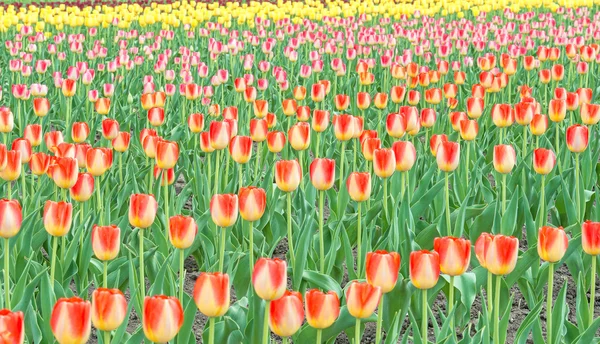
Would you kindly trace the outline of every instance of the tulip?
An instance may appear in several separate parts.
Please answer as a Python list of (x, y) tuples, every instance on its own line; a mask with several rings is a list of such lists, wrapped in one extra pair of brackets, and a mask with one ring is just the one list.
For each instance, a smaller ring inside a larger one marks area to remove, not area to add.
[(538, 235), (538, 244), (537, 248), (540, 258), (550, 263), (555, 263), (561, 260), (566, 252), (568, 245), (568, 238), (562, 227), (556, 228), (545, 226), (540, 229)]
[(33, 106), (34, 114), (38, 117), (43, 117), (47, 115), (49, 113), (50, 109), (50, 103), (48, 99), (46, 98), (34, 98), (33, 101)]
[(556, 158), (555, 154), (550, 150), (541, 148), (537, 148), (539, 149), (534, 150), (533, 163), (534, 170), (539, 174), (546, 175), (550, 173), (554, 167), (556, 162)]
[(484, 108), (484, 99), (482, 98), (473, 97), (471, 98), (467, 98), (467, 114), (470, 118), (474, 119), (478, 119), (483, 114)]
[(355, 323), (355, 336), (357, 343), (361, 341), (360, 324), (361, 319), (371, 316), (380, 302), (382, 295), (381, 287), (372, 285), (366, 282), (362, 282), (352, 281), (346, 292), (347, 307), (349, 314), (356, 318)]
[[(267, 146), (270, 152), (275, 153), (278, 153), (282, 151), (285, 145), (286, 141), (285, 135), (283, 132), (277, 131), (272, 131), (267, 134)], [(274, 153), (274, 157), (277, 157), (276, 156)]]
[(94, 191), (94, 178), (91, 174), (87, 173), (79, 173), (77, 178), (77, 182), (70, 188), (70, 194), (72, 198), (78, 202), (85, 202), (90, 199)]
[[(193, 298), (200, 312), (204, 315), (210, 318), (210, 327), (214, 326), (214, 318), (222, 316), (228, 311), (230, 304), (230, 286), (229, 275), (217, 272), (213, 273), (206, 273), (204, 272), (199, 275), (194, 287), (193, 294)], [(212, 328), (209, 333), (214, 336), (214, 331)], [(208, 342), (211, 342), (212, 337)]]
[(427, 343), (427, 294), (427, 290), (435, 286), (438, 280), (440, 272), (440, 261), (439, 254), (435, 251), (420, 250), (422, 251), (417, 251), (411, 252), (410, 257), (409, 269), (411, 281), (415, 287), (422, 290), (422, 305), (423, 311), (421, 332), (423, 337), (423, 343)]
[(179, 300), (174, 297), (170, 297), (163, 295), (157, 295), (150, 297), (145, 297), (143, 305), (142, 327), (145, 335), (148, 340), (158, 343), (166, 343), (172, 340), (178, 333), (183, 324), (184, 316), (183, 310)]
[(77, 297), (70, 298), (59, 298), (53, 308), (50, 320), (50, 326), (53, 334), (56, 340), (59, 344), (82, 344), (87, 342), (91, 333), (91, 305), (89, 301), (85, 301)]
[(102, 129), (103, 137), (108, 140), (113, 140), (118, 135), (119, 131), (119, 124), (116, 120), (108, 119), (104, 119), (101, 124), (102, 124)]
[(25, 335), (24, 319), (24, 315), (21, 311), (12, 312), (8, 309), (2, 309), (0, 312), (0, 338), (4, 341), (1, 343), (10, 344), (20, 344), (24, 343)]
[(277, 258), (273, 259), (265, 258), (261, 258), (257, 261), (252, 273), (252, 277), (251, 281), (257, 296), (266, 301), (264, 326), (263, 331), (263, 344), (268, 340), (269, 332), (268, 328), (269, 306), (271, 301), (281, 298), (286, 293), (287, 273), (287, 265), (285, 261)]
[(169, 240), (174, 247), (181, 250), (184, 250), (190, 247), (193, 243), (195, 239), (198, 229), (196, 223), (192, 217), (184, 216), (180, 215), (176, 215), (169, 218)]
[(593, 125), (597, 124), (600, 120), (600, 106), (596, 104), (582, 103), (579, 109), (580, 111), (580, 116), (583, 124), (588, 125)]
[(299, 330), (304, 320), (304, 311), (302, 299), (302, 293), (290, 291), (286, 291), (282, 297), (270, 302), (269, 309), (269, 317), (268, 321), (270, 329), (277, 335), (281, 337), (290, 337)]
[[(236, 163), (241, 164), (246, 164), (250, 160), (252, 152), (252, 139), (248, 136), (239, 136), (239, 135), (232, 138), (229, 145), (229, 152), (232, 158)], [(241, 166), (240, 168), (240, 176), (241, 178)], [(240, 178), (240, 186), (242, 185)]]
[[(145, 281), (144, 276), (144, 262), (143, 247), (144, 233), (143, 229), (149, 228), (155, 220), (158, 205), (153, 195), (141, 194), (134, 194), (130, 196), (129, 215), (128, 215), (130, 224), (134, 227), (139, 228), (140, 252), (139, 250), (140, 264), (140, 281)], [(142, 283), (142, 296), (145, 296), (145, 290), (144, 283)]]
[(581, 220), (581, 200), (579, 187), (580, 179), (580, 164), (579, 159), (580, 153), (584, 152), (587, 148), (589, 139), (589, 131), (587, 126), (583, 126), (578, 124), (576, 124), (567, 128), (566, 133), (566, 140), (567, 146), (570, 151), (575, 153), (575, 177), (576, 183), (575, 187), (576, 191), (577, 217), (578, 220)]
[(403, 115), (396, 113), (392, 113), (387, 116), (386, 123), (386, 130), (389, 135), (394, 138), (402, 138), (406, 132), (406, 122)]
[(21, 174), (22, 166), (21, 159), (21, 155), (20, 151), (15, 150), (11, 150), (6, 153), (5, 166), (4, 170), (0, 170), (0, 178), (8, 182), (7, 184), (8, 188), (8, 198), (10, 199), (12, 194), (11, 187), (11, 182), (19, 178)]
[(23, 134), (23, 138), (29, 141), (32, 147), (36, 147), (40, 145), (42, 141), (42, 129), (41, 125), (37, 124), (30, 124), (25, 127)]
[(297, 160), (281, 160), (276, 163), (275, 168), (275, 180), (277, 185), (280, 190), (288, 193), (293, 191), (297, 189), (302, 179), (302, 173), (300, 169), (300, 166)]
[(92, 294), (91, 317), (93, 325), (99, 330), (105, 331), (104, 340), (105, 343), (110, 343), (110, 331), (116, 330), (123, 322), (127, 315), (127, 301), (123, 293), (119, 289), (97, 288)]
[(590, 289), (589, 321), (592, 323), (594, 319), (595, 299), (595, 287), (596, 279), (597, 255), (600, 254), (600, 222), (594, 222), (587, 220), (582, 225), (581, 229), (582, 247), (584, 252), (592, 256), (591, 276)]
[(164, 140), (160, 140), (157, 144), (156, 157), (156, 163), (160, 169), (169, 169), (174, 168), (176, 164), (179, 157), (179, 147), (177, 142)]
[(10, 307), (10, 290), (9, 281), (10, 283), (9, 263), (10, 255), (6, 252), (9, 252), (9, 239), (18, 234), (21, 228), (22, 220), (22, 209), (18, 201), (3, 199), (0, 202), (0, 213), (1, 217), (0, 222), (0, 237), (4, 238), (4, 262), (5, 300), (6, 305)]
[(266, 193), (264, 189), (251, 186), (249, 187), (241, 187), (238, 193), (239, 201), (239, 211), (242, 218), (250, 223), (249, 233), (250, 251), (250, 269), (253, 270), (254, 266), (254, 257), (253, 259), (254, 251), (253, 228), (253, 222), (260, 220), (264, 213), (266, 208)]
[(307, 323), (312, 327), (317, 329), (317, 343), (321, 343), (322, 330), (331, 326), (338, 319), (340, 312), (340, 303), (338, 295), (333, 290), (326, 293), (316, 289), (309, 289), (305, 295), (305, 311)]
[(210, 210), (212, 221), (217, 227), (221, 227), (221, 242), (219, 266), (219, 271), (223, 272), (224, 257), (226, 234), (226, 228), (232, 226), (238, 218), (238, 196), (234, 194), (216, 194), (211, 198), (210, 205)]

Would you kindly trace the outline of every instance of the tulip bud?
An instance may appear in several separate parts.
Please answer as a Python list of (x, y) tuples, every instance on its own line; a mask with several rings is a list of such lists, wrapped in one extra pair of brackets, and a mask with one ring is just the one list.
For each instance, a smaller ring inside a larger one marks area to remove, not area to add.
[(172, 340), (178, 333), (183, 324), (184, 316), (182, 307), (179, 300), (174, 297), (170, 297), (162, 295), (151, 296), (144, 299), (143, 308), (142, 325), (144, 333), (147, 339), (153, 342), (160, 343), (166, 343)]
[(400, 265), (400, 255), (395, 252), (389, 252), (381, 250), (367, 253), (366, 259), (365, 269), (367, 281), (371, 285), (380, 287), (383, 294), (387, 293), (393, 290), (397, 282)]
[(224, 315), (230, 307), (230, 288), (229, 275), (217, 272), (211, 273), (202, 272), (197, 278), (193, 292), (193, 298), (200, 312), (208, 317), (219, 317)]
[(530, 126), (531, 131), (533, 136), (539, 136), (543, 135), (546, 131), (548, 127), (548, 120), (547, 116), (540, 114), (535, 114), (532, 119)]
[(50, 235), (57, 237), (61, 237), (65, 235), (70, 231), (72, 220), (72, 204), (65, 202), (56, 202), (48, 200), (45, 204), (43, 214), (43, 221), (45, 229)]
[(551, 263), (555, 263), (561, 260), (565, 254), (567, 249), (569, 240), (565, 232), (562, 227), (556, 228), (548, 226), (543, 226), (538, 233), (538, 247), (537, 245), (538, 254), (541, 259)]
[(505, 174), (510, 173), (514, 167), (516, 163), (516, 154), (514, 148), (510, 145), (497, 145), (494, 147), (493, 158), (493, 164), (495, 169), (498, 173)]
[(346, 292), (346, 299), (348, 312), (354, 317), (360, 319), (366, 318), (372, 315), (377, 307), (379, 301), (382, 296), (382, 292), (381, 287), (368, 284), (370, 283), (353, 281), (348, 288)]
[(460, 145), (455, 142), (441, 142), (438, 146), (437, 150), (436, 159), (438, 167), (441, 171), (447, 172), (451, 172), (455, 170), (458, 166), (460, 159)]
[(310, 143), (310, 126), (306, 123), (300, 122), (295, 124), (289, 129), (288, 134), (288, 139), (293, 149), (297, 151), (301, 151), (305, 150), (309, 147)]
[(513, 271), (516, 265), (518, 254), (518, 239), (512, 236), (496, 235), (491, 238), (485, 251), (485, 261), (488, 271), (495, 275), (506, 275)]
[(297, 189), (302, 179), (302, 172), (299, 164), (297, 160), (281, 160), (276, 162), (275, 167), (275, 180), (277, 185), (279, 189), (285, 192), (291, 192)]
[(442, 273), (452, 276), (458, 276), (463, 274), (467, 269), (469, 265), (471, 253), (471, 244), (469, 240), (461, 238), (449, 237), (438, 237), (434, 239), (434, 250), (439, 254), (440, 268)]
[(237, 219), (238, 215), (238, 199), (237, 195), (233, 194), (216, 194), (211, 198), (210, 205), (210, 211), (212, 220), (215, 225), (219, 227), (229, 227), (233, 225)]
[(306, 292), (305, 297), (305, 311), (308, 324), (312, 327), (318, 329), (324, 329), (330, 327), (338, 319), (340, 312), (340, 303), (338, 295), (332, 291), (325, 293), (317, 289), (311, 289)]
[(128, 215), (130, 224), (134, 227), (145, 229), (151, 226), (155, 219), (158, 205), (153, 195), (141, 194), (133, 194), (130, 196), (129, 215)]
[(396, 160), (394, 152), (392, 149), (381, 148), (374, 151), (373, 158), (373, 167), (375, 174), (381, 178), (387, 178), (391, 176), (394, 172), (396, 165)]
[(411, 281), (416, 288), (421, 289), (429, 289), (436, 285), (439, 278), (440, 270), (439, 254), (435, 251), (420, 250), (422, 251), (417, 251), (411, 252), (409, 268), (410, 276)]
[(177, 215), (169, 218), (169, 239), (172, 245), (176, 248), (182, 250), (189, 248), (193, 243), (195, 239), (198, 229), (197, 225), (193, 218), (187, 216)]
[(335, 179), (335, 160), (331, 159), (323, 158), (317, 158), (311, 163), (310, 168), (310, 179), (313, 185), (316, 189), (321, 191), (325, 191), (329, 189), (333, 186)]
[(85, 301), (77, 297), (70, 298), (59, 298), (53, 308), (50, 320), (50, 326), (53, 334), (57, 342), (61, 344), (86, 343), (90, 337), (91, 331), (91, 305), (89, 301)]
[(179, 157), (179, 147), (177, 142), (164, 140), (160, 140), (157, 144), (156, 155), (156, 162), (157, 166), (161, 169), (170, 169), (174, 168), (176, 164)]
[(554, 167), (556, 162), (556, 156), (552, 150), (542, 148), (534, 149), (533, 160), (533, 165), (535, 172), (542, 175), (546, 175), (550, 173)]
[(287, 276), (287, 265), (285, 261), (277, 258), (272, 259), (266, 258), (260, 258), (256, 263), (252, 275), (252, 284), (254, 287), (256, 293), (261, 299), (269, 301), (275, 300), (281, 298), (284, 294), (286, 290)]
[(285, 135), (283, 132), (277, 131), (272, 131), (267, 134), (267, 146), (270, 152), (274, 153), (278, 153), (282, 151), (285, 145), (286, 141)]
[(397, 141), (393, 143), (392, 148), (395, 158), (395, 167), (396, 171), (403, 172), (409, 171), (413, 166), (417, 158), (416, 154), (416, 150), (412, 142), (408, 141)]
[(587, 148), (589, 139), (589, 132), (588, 127), (579, 124), (575, 124), (567, 128), (566, 133), (566, 141), (568, 149), (572, 152), (576, 153), (580, 153), (584, 152)]
[(24, 343), (25, 335), (24, 319), (24, 315), (21, 311), (13, 312), (7, 309), (2, 309), (0, 312), (0, 340), (5, 340), (1, 343), (10, 344), (20, 344)]
[(75, 201), (80, 202), (84, 202), (90, 199), (93, 193), (94, 189), (94, 178), (91, 174), (87, 173), (79, 173), (76, 183), (70, 188), (70, 192), (71, 196)]
[(582, 235), (581, 233), (582, 241), (582, 247), (585, 253), (595, 256), (600, 254), (600, 222), (593, 222), (587, 219), (582, 225)]
[(112, 140), (112, 145), (115, 151), (123, 153), (123, 152), (127, 151), (128, 148), (130, 143), (131, 135), (129, 132), (125, 132), (121, 131), (123, 132), (119, 132), (117, 136)]
[(11, 238), (18, 234), (21, 228), (22, 220), (22, 208), (17, 200), (0, 199), (0, 237), (7, 239)]
[(302, 295), (298, 292), (288, 291), (286, 290), (283, 296), (270, 302), (269, 315), (269, 326), (272, 332), (281, 337), (289, 337), (296, 333), (300, 328), (304, 320), (304, 312), (302, 299)]
[(266, 207), (266, 193), (264, 189), (251, 186), (249, 187), (241, 187), (238, 193), (239, 201), (239, 208), (240, 216), (245, 220), (251, 222), (258, 221), (263, 215), (265, 211)]
[(371, 178), (370, 173), (366, 172), (351, 172), (346, 181), (346, 186), (351, 199), (357, 202), (365, 201), (369, 199), (371, 194)]
[(3, 170), (0, 170), (0, 178), (8, 182), (14, 181), (18, 179), (21, 173), (22, 168), (21, 157), (21, 152), (14, 150), (6, 152), (5, 167)]
[(127, 309), (127, 301), (123, 293), (118, 289), (97, 288), (92, 294), (91, 319), (93, 324), (98, 330), (105, 331), (112, 331), (117, 329), (123, 322), (128, 314)]

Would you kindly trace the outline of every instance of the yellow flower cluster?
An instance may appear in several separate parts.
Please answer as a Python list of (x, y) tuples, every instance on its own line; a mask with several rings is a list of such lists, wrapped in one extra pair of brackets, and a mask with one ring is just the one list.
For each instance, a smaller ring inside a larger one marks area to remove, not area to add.
[(142, 27), (157, 24), (166, 29), (184, 26), (193, 28), (209, 21), (215, 21), (227, 27), (237, 24), (252, 28), (256, 17), (268, 18), (273, 21), (288, 18), (296, 24), (304, 19), (319, 20), (326, 16), (333, 17), (347, 17), (365, 14), (370, 18), (387, 17), (397, 20), (403, 16), (435, 15), (463, 17), (468, 16), (476, 16), (482, 12), (489, 12), (509, 8), (515, 12), (541, 8), (555, 11), (560, 7), (580, 7), (600, 4), (600, 0), (435, 0), (351, 0), (347, 2), (340, 0), (331, 0), (321, 1), (311, 0), (294, 2), (279, 0), (275, 3), (253, 1), (248, 2), (200, 3), (184, 1), (168, 4), (153, 3), (147, 6), (131, 3), (124, 3), (114, 7), (104, 5), (84, 8), (68, 7), (63, 4), (55, 7), (31, 5), (17, 9), (13, 6), (0, 7), (0, 31), (5, 31), (13, 26), (32, 25), (39, 31), (47, 30), (51, 26), (60, 31), (66, 27), (107, 27), (114, 23), (123, 30), (138, 25)]

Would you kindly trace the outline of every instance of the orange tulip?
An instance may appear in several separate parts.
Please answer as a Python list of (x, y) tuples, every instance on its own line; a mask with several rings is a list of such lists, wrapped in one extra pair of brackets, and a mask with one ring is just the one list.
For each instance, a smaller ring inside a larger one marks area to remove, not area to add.
[(432, 136), (429, 143), (430, 145), (430, 150), (433, 156), (436, 157), (440, 144), (444, 142), (448, 142), (447, 136), (444, 134), (440, 134), (438, 135), (432, 135)]
[(94, 191), (94, 178), (91, 174), (87, 173), (79, 173), (77, 179), (76, 183), (70, 188), (70, 194), (73, 199), (78, 202), (84, 202), (90, 199)]
[(11, 150), (6, 153), (6, 164), (4, 169), (0, 171), (0, 178), (8, 182), (14, 181), (18, 179), (21, 173), (22, 166), (21, 159), (21, 153), (15, 150)]
[(346, 186), (351, 199), (357, 202), (361, 202), (365, 201), (369, 199), (371, 194), (371, 178), (370, 173), (366, 172), (351, 172), (346, 181)]
[(193, 243), (195, 239), (198, 229), (197, 225), (194, 219), (191, 217), (179, 215), (169, 217), (169, 239), (171, 243), (175, 248), (183, 250), (189, 248)]
[(70, 298), (59, 298), (54, 306), (51, 314), (50, 323), (51, 330), (56, 340), (59, 344), (82, 344), (87, 342), (91, 333), (91, 305), (89, 301), (85, 301), (77, 297)]
[(72, 219), (72, 204), (65, 202), (56, 202), (47, 200), (44, 207), (43, 218), (44, 227), (49, 234), (56, 237), (61, 237), (67, 234), (70, 230)]
[(59, 144), (56, 148), (55, 155), (58, 158), (76, 158), (76, 154), (77, 152), (75, 144), (73, 144), (64, 142)]
[(192, 113), (188, 118), (188, 126), (191, 132), (194, 133), (199, 133), (203, 130), (204, 126), (204, 115), (199, 113)]
[(183, 324), (184, 316), (182, 307), (179, 300), (174, 297), (170, 297), (163, 295), (157, 295), (150, 297), (147, 296), (144, 300), (143, 307), (142, 325), (144, 333), (147, 339), (153, 342), (160, 343), (166, 343), (170, 341), (176, 336)]
[(582, 225), (582, 235), (581, 233), (582, 241), (582, 247), (585, 253), (595, 256), (600, 254), (600, 222), (593, 222), (587, 219)]
[(18, 138), (13, 141), (11, 149), (14, 151), (18, 151), (20, 153), (21, 163), (24, 164), (28, 163), (31, 159), (32, 152), (32, 148), (30, 142), (27, 140), (23, 138)]
[(50, 103), (48, 99), (46, 98), (34, 98), (33, 101), (33, 106), (34, 114), (39, 117), (43, 117), (47, 115), (49, 113), (50, 109)]
[(94, 107), (96, 112), (100, 115), (105, 115), (109, 114), (110, 110), (111, 101), (110, 98), (100, 98), (95, 102)]
[(123, 132), (123, 131), (118, 133), (116, 137), (112, 140), (112, 145), (115, 151), (123, 153), (123, 152), (127, 151), (128, 148), (130, 143), (131, 135), (129, 132)]
[(588, 127), (579, 124), (575, 124), (567, 128), (566, 133), (566, 141), (568, 149), (572, 152), (576, 153), (580, 153), (584, 152), (587, 148), (589, 140), (589, 132)]
[(417, 159), (416, 150), (412, 142), (408, 141), (397, 141), (393, 143), (392, 148), (395, 158), (395, 167), (396, 171), (403, 172), (409, 171), (413, 166)]
[(560, 122), (564, 120), (566, 116), (566, 102), (565, 100), (557, 99), (552, 99), (549, 104), (548, 111), (548, 115), (551, 121), (556, 122)]
[(429, 128), (433, 127), (436, 121), (436, 113), (434, 109), (428, 108), (423, 108), (421, 111), (421, 118), (420, 122), (421, 126), (425, 128)]
[(256, 293), (261, 299), (269, 301), (275, 300), (281, 298), (284, 294), (286, 290), (287, 276), (287, 263), (283, 260), (276, 258), (272, 259), (266, 258), (260, 258), (255, 265), (252, 274), (252, 284), (254, 287)]
[(285, 135), (283, 132), (277, 131), (272, 131), (274, 132), (269, 132), (267, 135), (267, 145), (270, 152), (274, 153), (278, 153), (282, 151), (285, 145), (286, 141)]
[(30, 124), (26, 126), (24, 130), (23, 137), (24, 138), (29, 141), (32, 147), (36, 147), (40, 145), (42, 141), (42, 129), (41, 125), (37, 124)]
[(250, 122), (250, 136), (254, 142), (262, 142), (266, 140), (266, 138), (268, 131), (268, 124), (266, 120), (264, 119), (251, 119)]
[(539, 136), (543, 135), (546, 131), (548, 127), (548, 117), (544, 115), (540, 114), (535, 114), (532, 119), (531, 123), (530, 124), (530, 128), (533, 135), (538, 136)]
[(284, 115), (289, 116), (296, 114), (297, 108), (298, 107), (297, 103), (295, 99), (284, 99), (282, 102), (282, 108)]
[(222, 121), (224, 122), (214, 121), (210, 123), (209, 132), (209, 139), (211, 147), (216, 150), (220, 150), (226, 148), (230, 140), (231, 134), (231, 128), (228, 122)]
[(393, 150), (391, 149), (382, 148), (374, 151), (373, 158), (373, 167), (375, 174), (381, 178), (387, 178), (391, 176), (394, 172), (396, 165), (396, 158)]
[(251, 186), (247, 187), (241, 187), (238, 193), (239, 201), (239, 208), (240, 216), (245, 220), (251, 222), (258, 221), (263, 215), (266, 209), (266, 193), (264, 189)]
[(32, 158), (30, 161), (30, 168), (33, 174), (40, 176), (45, 174), (47, 172), (50, 165), (50, 156), (44, 153), (40, 152), (41, 153), (36, 153), (32, 154)]
[(417, 251), (411, 252), (410, 257), (409, 271), (411, 281), (416, 288), (421, 289), (429, 289), (435, 286), (439, 278), (440, 270), (440, 261), (439, 254), (435, 251), (420, 250), (422, 251)]
[(372, 285), (366, 282), (362, 282), (352, 281), (346, 292), (346, 299), (348, 312), (354, 317), (360, 319), (366, 318), (372, 315), (377, 307), (380, 299), (382, 296), (382, 292), (381, 287)]
[(374, 286), (380, 287), (383, 294), (387, 293), (393, 290), (397, 282), (400, 265), (400, 255), (395, 252), (389, 252), (382, 250), (367, 253), (365, 268), (367, 282)]
[(102, 148), (90, 148), (86, 153), (86, 166), (88, 173), (95, 177), (101, 176), (110, 168), (111, 158)]
[(275, 169), (275, 180), (277, 185), (279, 189), (285, 192), (291, 192), (297, 189), (302, 179), (302, 172), (299, 164), (297, 160), (281, 160), (276, 162)]
[(492, 234), (484, 232), (478, 238), (475, 244), (475, 250), (476, 256), (479, 262), (482, 267), (487, 269), (486, 258), (486, 254), (490, 244), (494, 236)]
[(502, 128), (508, 127), (512, 125), (514, 121), (514, 111), (509, 104), (494, 104), (491, 111), (492, 119), (494, 123), (497, 127)]
[(479, 130), (479, 126), (477, 121), (475, 120), (464, 120), (460, 121), (460, 134), (462, 139), (466, 141), (470, 141), (474, 140), (477, 136)]
[(95, 256), (102, 261), (108, 261), (114, 259), (118, 256), (120, 249), (120, 228), (115, 225), (101, 226), (94, 225), (92, 228), (91, 237), (92, 248)]
[(253, 143), (251, 138), (247, 136), (239, 136), (239, 135), (232, 138), (229, 147), (229, 152), (232, 158), (236, 163), (243, 164), (247, 163), (250, 160), (252, 152), (252, 147)]
[(326, 110), (315, 110), (313, 114), (312, 123), (312, 129), (316, 132), (323, 132), (328, 128), (329, 124), (330, 113)]
[(156, 216), (158, 205), (153, 195), (143, 194), (133, 194), (130, 196), (129, 215), (128, 215), (131, 226), (143, 229), (150, 227), (154, 221)]
[(593, 125), (597, 124), (600, 120), (600, 106), (595, 104), (583, 103), (580, 107), (580, 115), (583, 124), (588, 125)]
[(174, 168), (176, 164), (179, 157), (179, 147), (177, 142), (164, 140), (160, 140), (157, 144), (156, 158), (156, 162), (157, 166), (161, 169), (170, 169)]
[(5, 344), (20, 344), (24, 343), (25, 334), (24, 321), (24, 315), (21, 311), (13, 312), (7, 309), (2, 309), (0, 312), (0, 341)]
[(119, 131), (119, 124), (116, 120), (108, 119), (104, 119), (101, 124), (102, 128), (103, 137), (108, 140), (113, 140), (118, 135)]
[(335, 179), (335, 160), (331, 159), (323, 158), (317, 158), (313, 160), (310, 166), (310, 179), (313, 185), (317, 190), (324, 191), (329, 190), (333, 186)]
[(307, 123), (303, 122), (299, 122), (291, 126), (288, 132), (288, 139), (290, 144), (294, 150), (301, 151), (305, 150), (309, 147), (310, 143), (310, 127)]
[(398, 113), (392, 113), (387, 116), (386, 123), (386, 130), (389, 135), (394, 138), (402, 138), (406, 131), (406, 122), (404, 116)]
[(538, 244), (537, 248), (539, 257), (544, 260), (551, 263), (555, 263), (561, 260), (565, 254), (567, 249), (569, 240), (565, 232), (562, 227), (555, 228), (548, 226), (543, 226), (538, 233)]
[(9, 109), (4, 107), (0, 107), (0, 132), (5, 133), (9, 133), (13, 130), (14, 126), (14, 116), (13, 114)]
[(193, 292), (193, 298), (200, 312), (207, 317), (218, 317), (222, 316), (228, 311), (230, 304), (230, 284), (228, 274), (219, 273), (219, 272), (210, 273), (202, 272), (197, 278)]
[(253, 104), (254, 115), (258, 118), (263, 118), (267, 115), (268, 111), (268, 102), (265, 100), (255, 100)]
[(361, 150), (366, 161), (373, 161), (373, 157), (374, 151), (380, 149), (381, 147), (381, 141), (379, 138), (375, 137), (376, 138), (367, 138), (362, 142), (361, 146)]
[(163, 108), (155, 107), (150, 109), (147, 113), (147, 117), (148, 121), (152, 126), (157, 127), (161, 126), (164, 123), (165, 119), (165, 111)]
[(485, 261), (488, 271), (495, 275), (506, 275), (513, 271), (516, 265), (518, 254), (518, 239), (512, 236), (496, 235), (491, 238), (485, 251)]
[(533, 119), (535, 112), (535, 104), (531, 102), (523, 102), (523, 101), (515, 105), (515, 119), (518, 124), (525, 126), (530, 124)]
[(296, 333), (300, 328), (304, 320), (304, 311), (302, 299), (302, 293), (286, 290), (283, 296), (270, 302), (269, 315), (269, 327), (275, 334), (281, 337), (289, 337)]
[(376, 108), (381, 110), (386, 108), (387, 107), (388, 97), (387, 93), (377, 93), (374, 98), (374, 104)]
[(75, 95), (76, 91), (76, 81), (74, 80), (68, 79), (64, 79), (62, 85), (61, 90), (62, 88), (62, 94), (66, 97), (72, 97)]
[(553, 151), (548, 149), (539, 148), (534, 150), (533, 159), (533, 165), (535, 172), (542, 175), (546, 175), (550, 173), (554, 167), (556, 163), (556, 157)]
[(338, 115), (333, 117), (333, 121), (334, 133), (336, 137), (339, 141), (347, 141), (353, 138), (355, 130), (356, 130), (354, 117), (351, 115), (344, 114), (342, 115)]
[(460, 159), (460, 145), (455, 142), (451, 142), (441, 142), (437, 149), (436, 159), (438, 167), (441, 171), (447, 172), (451, 172), (455, 170), (458, 166)]
[(84, 122), (77, 122), (73, 123), (72, 128), (71, 135), (74, 142), (79, 143), (84, 142), (87, 138), (90, 132), (90, 130), (88, 124)]
[(332, 291), (325, 293), (317, 289), (311, 289), (306, 292), (305, 297), (305, 310), (307, 323), (312, 327), (318, 329), (324, 329), (330, 327), (338, 319), (340, 312), (340, 303), (338, 295)]
[(334, 101), (336, 109), (339, 111), (343, 111), (345, 110), (349, 107), (350, 103), (350, 97), (347, 95), (343, 94), (339, 94), (334, 97)]
[(21, 228), (22, 220), (22, 208), (17, 200), (0, 199), (0, 237), (7, 239), (11, 238), (18, 234)]
[(438, 237), (434, 239), (434, 250), (439, 254), (440, 268), (442, 273), (452, 276), (458, 276), (463, 274), (467, 269), (469, 265), (471, 253), (471, 244), (469, 240), (461, 238), (449, 237)]
[(495, 169), (498, 173), (505, 174), (510, 173), (514, 167), (516, 163), (516, 154), (514, 148), (510, 145), (497, 145), (494, 147), (493, 158), (493, 164)]
[(173, 184), (175, 180), (175, 176), (174, 169), (161, 169), (157, 166), (155, 164), (153, 172), (153, 176), (155, 180), (159, 180), (160, 178), (160, 186), (164, 186), (171, 185)]
[(124, 321), (127, 315), (127, 301), (123, 293), (119, 289), (97, 288), (92, 294), (91, 319), (93, 324), (98, 330), (105, 331), (112, 331), (117, 329)]
[(215, 225), (219, 227), (229, 227), (233, 225), (237, 219), (238, 215), (238, 199), (237, 195), (233, 194), (216, 194), (211, 198), (210, 205), (210, 211), (212, 220)]

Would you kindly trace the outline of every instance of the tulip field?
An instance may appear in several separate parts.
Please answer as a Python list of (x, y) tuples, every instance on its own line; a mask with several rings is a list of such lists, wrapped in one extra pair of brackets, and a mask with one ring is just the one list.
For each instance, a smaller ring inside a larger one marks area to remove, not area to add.
[(181, 1), (103, 1), (0, 4), (0, 188), (0, 344), (279, 343), (485, 343), (600, 343), (600, 302), (597, 298), (600, 217), (600, 0), (433, 0)]

